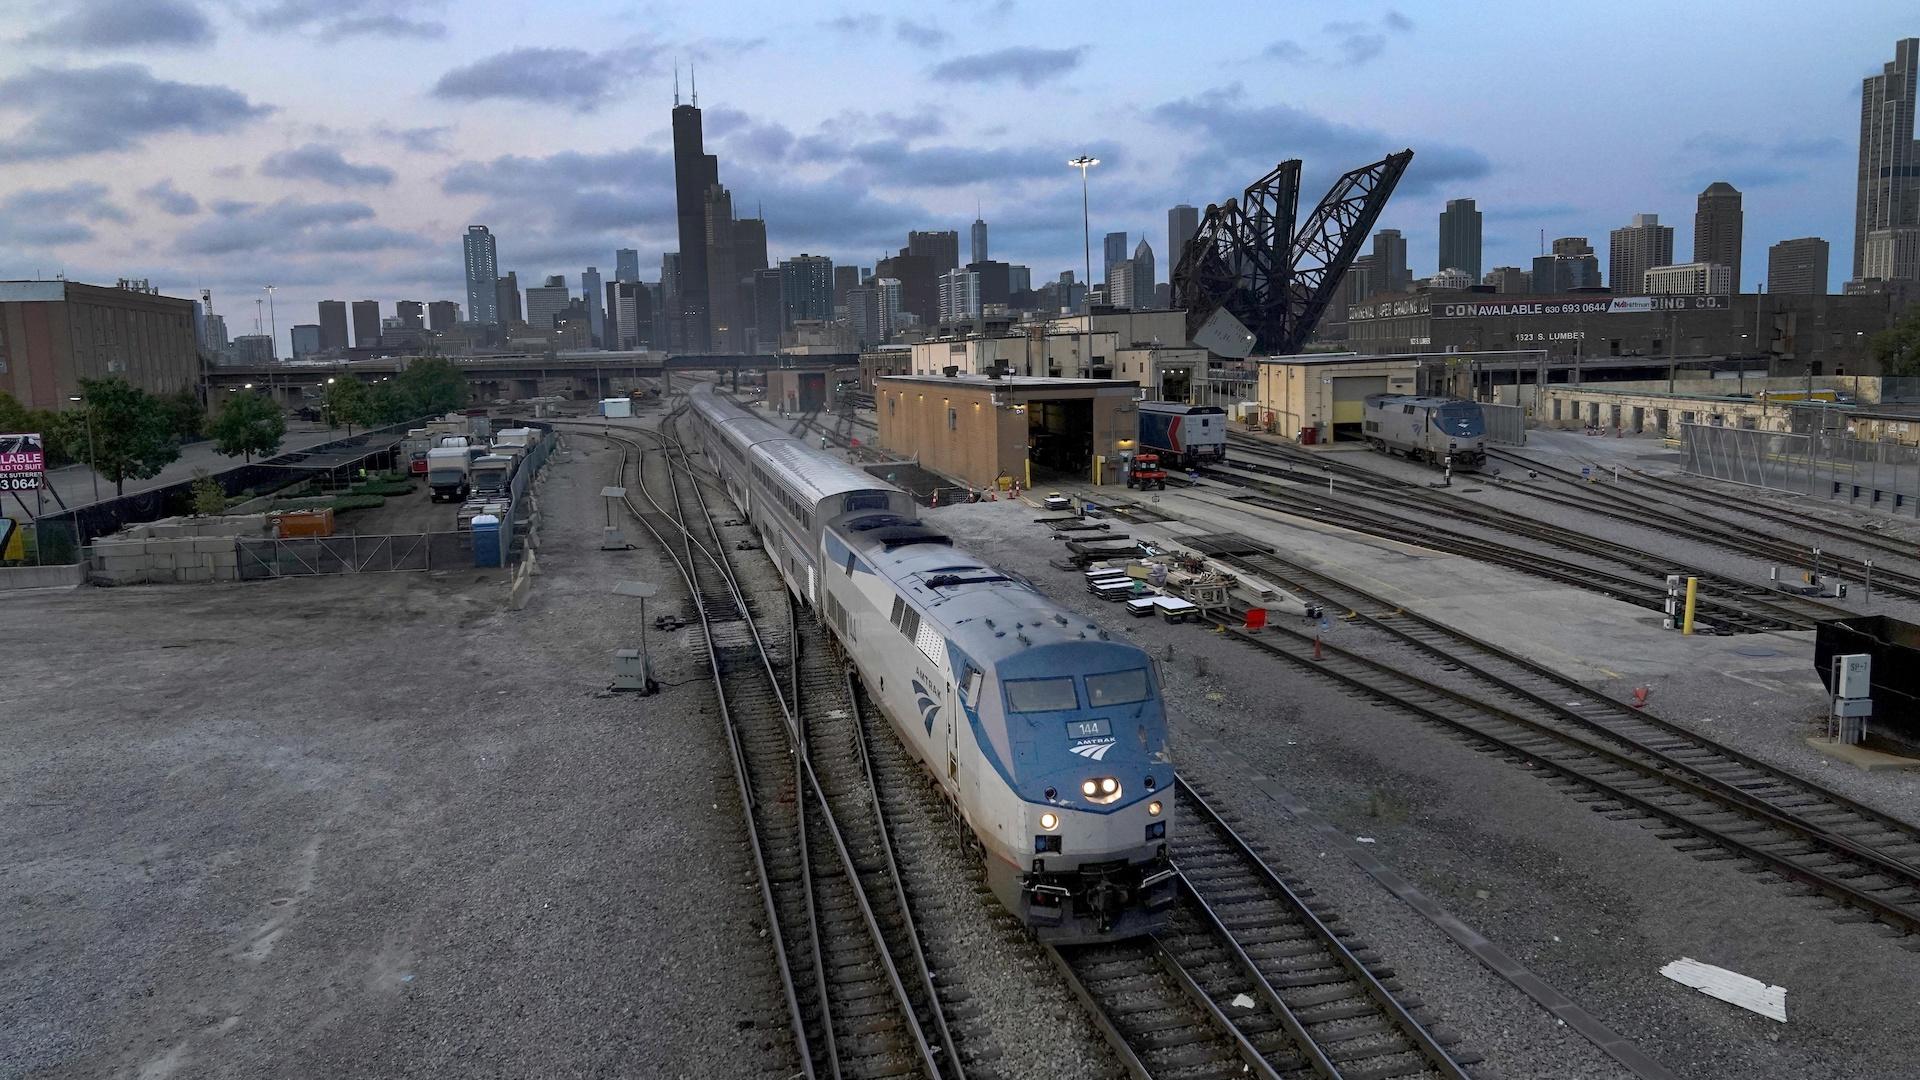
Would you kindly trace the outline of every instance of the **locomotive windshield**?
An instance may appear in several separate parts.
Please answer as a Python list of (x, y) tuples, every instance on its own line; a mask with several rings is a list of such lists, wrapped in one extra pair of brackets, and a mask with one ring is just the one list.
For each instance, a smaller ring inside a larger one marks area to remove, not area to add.
[(1086, 678), (1090, 708), (1131, 703), (1147, 700), (1151, 696), (1149, 682), (1145, 668), (1104, 674), (1088, 674)]
[(1484, 434), (1484, 425), (1481, 411), (1477, 405), (1463, 402), (1441, 406), (1433, 412), (1433, 422), (1436, 428), (1450, 437), (1472, 437)]
[(1018, 713), (1072, 710), (1079, 707), (1073, 679), (1069, 677), (1012, 680), (1004, 684), (1010, 710)]

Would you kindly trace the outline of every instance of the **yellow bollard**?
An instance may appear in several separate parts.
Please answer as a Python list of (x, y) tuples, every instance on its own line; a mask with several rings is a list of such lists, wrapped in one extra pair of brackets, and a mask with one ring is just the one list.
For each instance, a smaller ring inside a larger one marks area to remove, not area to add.
[(1685, 636), (1693, 633), (1697, 591), (1697, 578), (1689, 577), (1687, 581), (1687, 587), (1682, 631)]

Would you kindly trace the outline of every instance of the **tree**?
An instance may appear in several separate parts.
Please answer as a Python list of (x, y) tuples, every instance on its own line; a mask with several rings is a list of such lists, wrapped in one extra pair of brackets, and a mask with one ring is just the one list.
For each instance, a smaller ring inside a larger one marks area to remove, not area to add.
[(364, 419), (367, 406), (367, 386), (355, 378), (348, 376), (339, 378), (328, 385), (325, 397), (325, 405), (331, 425), (345, 424), (351, 436), (353, 425), (369, 426)]
[(1869, 343), (1869, 356), (1878, 364), (1883, 376), (1906, 377), (1920, 376), (1920, 303), (1910, 307), (1901, 320), (1888, 329), (1873, 336)]
[(165, 415), (170, 430), (181, 441), (192, 441), (202, 436), (207, 418), (206, 410), (202, 408), (198, 398), (191, 390), (181, 390), (174, 393), (159, 396), (157, 400)]
[(470, 389), (464, 373), (451, 361), (443, 357), (429, 356), (414, 359), (395, 380), (401, 395), (407, 399), (408, 409), (406, 415), (394, 417), (393, 422), (423, 415), (436, 415), (464, 407), (470, 399)]
[(225, 512), (226, 506), (226, 496), (220, 485), (205, 469), (196, 468), (191, 486), (193, 513), (197, 516), (217, 516)]
[(180, 456), (179, 444), (170, 429), (165, 411), (158, 399), (118, 377), (79, 380), (83, 404), (81, 420), (90, 429), (82, 452), (95, 472), (115, 483), (116, 495), (124, 495), (124, 480), (151, 478)]
[(280, 409), (269, 399), (253, 393), (240, 393), (229, 398), (212, 421), (209, 433), (214, 439), (216, 452), (229, 457), (244, 454), (249, 462), (254, 454), (268, 455), (278, 450), (286, 430), (285, 418)]

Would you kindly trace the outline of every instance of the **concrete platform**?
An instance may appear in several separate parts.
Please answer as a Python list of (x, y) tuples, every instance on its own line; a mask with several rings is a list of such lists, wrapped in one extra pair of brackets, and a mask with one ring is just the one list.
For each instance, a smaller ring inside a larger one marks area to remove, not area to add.
[(1858, 745), (1850, 745), (1831, 741), (1824, 736), (1808, 736), (1805, 741), (1814, 751), (1830, 759), (1854, 766), (1868, 772), (1893, 770), (1920, 769), (1920, 758), (1899, 755)]

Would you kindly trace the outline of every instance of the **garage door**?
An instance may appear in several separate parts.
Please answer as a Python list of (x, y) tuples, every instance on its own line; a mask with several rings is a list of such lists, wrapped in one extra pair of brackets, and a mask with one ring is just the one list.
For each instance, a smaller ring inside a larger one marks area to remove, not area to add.
[(1358, 424), (1364, 421), (1364, 400), (1368, 395), (1388, 392), (1388, 376), (1333, 376), (1333, 423), (1338, 424), (1349, 423)]

